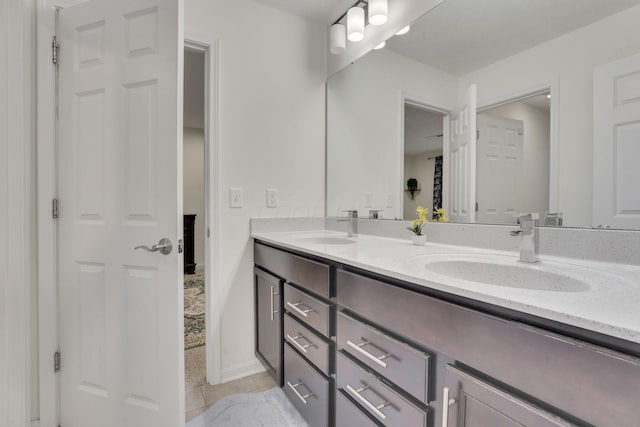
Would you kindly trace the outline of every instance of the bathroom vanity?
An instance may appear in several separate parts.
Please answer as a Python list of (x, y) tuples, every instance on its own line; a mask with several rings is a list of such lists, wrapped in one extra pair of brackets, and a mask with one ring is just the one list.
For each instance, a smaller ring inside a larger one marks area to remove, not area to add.
[[(640, 267), (622, 266), (613, 273), (600, 264), (574, 262), (565, 272), (558, 259), (544, 258), (537, 272), (542, 289), (532, 289), (523, 277), (511, 276), (525, 287), (472, 283), (464, 268), (482, 279), (473, 266), (482, 260), (493, 260), (496, 274), (509, 275), (518, 255), (445, 245), (412, 246), (408, 241), (367, 236), (350, 239), (333, 232), (297, 233), (254, 233), (256, 304), (256, 354), (279, 383), (289, 398), (311, 426), (569, 426), (573, 425), (640, 426), (637, 408), (640, 397), (640, 335), (629, 318), (629, 327), (605, 313), (581, 316), (576, 313), (593, 306), (587, 301), (602, 298), (596, 306), (637, 299)], [(459, 262), (449, 266), (463, 276), (443, 272), (438, 256)], [(574, 300), (574, 308), (559, 308)]]

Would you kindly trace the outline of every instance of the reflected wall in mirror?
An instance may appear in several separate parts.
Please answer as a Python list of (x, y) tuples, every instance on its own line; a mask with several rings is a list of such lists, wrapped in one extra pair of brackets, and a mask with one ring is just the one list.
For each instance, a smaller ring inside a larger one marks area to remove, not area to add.
[[(327, 88), (327, 215), (340, 215), (342, 209), (358, 209), (360, 216), (368, 216), (370, 210), (380, 210), (383, 218), (413, 218), (417, 201), (432, 210), (437, 149), (426, 155), (424, 172), (414, 169), (419, 160), (411, 152), (410, 115), (426, 109), (444, 118), (443, 131), (422, 135), (434, 139), (442, 133), (442, 202), (454, 221), (513, 224), (518, 212), (561, 213), (561, 220), (550, 214), (548, 224), (581, 227), (640, 228), (640, 193), (633, 188), (640, 179), (640, 124), (640, 80), (640, 0), (583, 0), (516, 2), (509, 0), (447, 0), (411, 25), (410, 33), (389, 39), (384, 49), (371, 52), (329, 78)], [(496, 141), (484, 143), (500, 128), (507, 145), (497, 154)], [(411, 200), (407, 179), (416, 177), (421, 187)], [(486, 166), (491, 157), (502, 156), (501, 167)], [(515, 155), (507, 154), (510, 145), (516, 144)], [(470, 143), (465, 146), (455, 143), (462, 138)], [(510, 141), (511, 135), (522, 138), (521, 142)], [(480, 140), (471, 141), (478, 130)]]

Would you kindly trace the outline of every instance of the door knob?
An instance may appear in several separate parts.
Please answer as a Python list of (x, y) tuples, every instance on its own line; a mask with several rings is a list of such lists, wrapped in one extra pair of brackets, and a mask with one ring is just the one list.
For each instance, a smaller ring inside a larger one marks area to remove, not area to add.
[(163, 254), (163, 255), (167, 255), (171, 253), (172, 249), (172, 244), (169, 238), (162, 238), (159, 243), (154, 245), (150, 248), (144, 245), (137, 246), (133, 249), (141, 249), (145, 250), (149, 252), (159, 252)]

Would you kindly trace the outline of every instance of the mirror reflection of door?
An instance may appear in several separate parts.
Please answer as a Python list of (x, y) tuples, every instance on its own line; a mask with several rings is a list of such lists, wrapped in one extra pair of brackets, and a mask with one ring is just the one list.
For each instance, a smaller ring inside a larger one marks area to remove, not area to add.
[(550, 96), (547, 92), (483, 110), (477, 117), (478, 132), (477, 153), (476, 222), (495, 224), (516, 224), (518, 213), (537, 212), (542, 220), (549, 209), (549, 166), (550, 144)]
[[(405, 103), (404, 110), (404, 178), (403, 219), (416, 219), (416, 207), (423, 206), (429, 210), (428, 217), (431, 221), (434, 207), (442, 207), (443, 187), (443, 122), (446, 117), (443, 113), (413, 104)], [(417, 189), (412, 191), (406, 183), (412, 178), (417, 180)]]

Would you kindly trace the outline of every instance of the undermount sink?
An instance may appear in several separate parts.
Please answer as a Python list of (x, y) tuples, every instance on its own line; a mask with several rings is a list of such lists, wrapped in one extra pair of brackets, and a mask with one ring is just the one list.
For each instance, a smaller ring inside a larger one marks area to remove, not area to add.
[(428, 257), (423, 260), (417, 260), (424, 268), (423, 273), (426, 278), (437, 280), (443, 276), (453, 279), (493, 286), (507, 287), (513, 289), (521, 289), (552, 292), (586, 292), (592, 288), (591, 283), (598, 283), (600, 278), (597, 272), (571, 265), (554, 262), (545, 262), (530, 264), (516, 262), (517, 257), (513, 257), (493, 255), (438, 255)]
[(347, 238), (335, 237), (302, 237), (296, 239), (296, 242), (300, 243), (326, 245), (344, 245), (351, 244), (355, 243), (355, 241)]
[(485, 262), (479, 260), (458, 259), (442, 261), (428, 262), (424, 265), (429, 272), (473, 282), (478, 282), (489, 285), (533, 290), (563, 292), (583, 292), (591, 289), (590, 285), (584, 281), (559, 272), (545, 270), (542, 264), (538, 265), (516, 264), (511, 265), (499, 263)]

